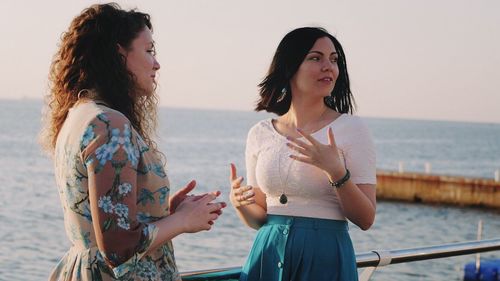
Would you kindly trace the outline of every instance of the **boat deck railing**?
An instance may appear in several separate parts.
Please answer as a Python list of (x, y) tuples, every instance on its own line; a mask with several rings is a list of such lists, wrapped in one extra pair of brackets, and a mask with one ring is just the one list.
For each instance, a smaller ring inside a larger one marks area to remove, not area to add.
[[(365, 281), (369, 280), (374, 271), (378, 268), (392, 264), (395, 264), (450, 257), (500, 250), (500, 239), (490, 239), (492, 240), (470, 241), (432, 246), (406, 249), (384, 250), (378, 250), (357, 254), (356, 259), (358, 268), (367, 268), (359, 275), (359, 281)], [(220, 281), (225, 280), (237, 280), (241, 272), (241, 267), (231, 267), (227, 268), (221, 268), (205, 270), (185, 272), (181, 274), (183, 280), (195, 281), (208, 280), (216, 280)]]

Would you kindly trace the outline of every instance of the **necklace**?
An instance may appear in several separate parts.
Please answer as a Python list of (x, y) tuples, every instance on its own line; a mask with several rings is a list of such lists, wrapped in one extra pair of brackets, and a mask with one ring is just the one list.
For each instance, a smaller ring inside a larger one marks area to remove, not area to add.
[[(288, 198), (286, 194), (285, 193), (285, 187), (287, 186), (288, 182), (288, 177), (290, 173), (291, 169), (292, 166), (295, 160), (293, 158), (288, 168), (285, 179), (285, 182), (283, 182), (281, 174), (281, 154), (278, 158), (278, 170), (280, 181), (282, 191), (280, 196), (279, 197), (279, 202), (284, 205), (288, 203)], [(322, 113), (317, 119), (317, 121), (321, 120), (327, 110), (325, 107), (325, 109)], [(305, 125), (301, 127), (306, 127), (312, 121), (309, 121), (306, 125)]]
[(279, 202), (284, 205), (285, 204), (288, 202), (288, 199), (285, 193), (285, 187), (288, 182), (288, 178), (293, 162), (294, 164), (294, 159), (292, 159), (292, 161), (289, 166), (286, 175), (285, 182), (284, 184), (282, 179), (281, 172), (281, 156), (282, 155), (278, 156), (278, 170), (282, 192), (279, 198)]

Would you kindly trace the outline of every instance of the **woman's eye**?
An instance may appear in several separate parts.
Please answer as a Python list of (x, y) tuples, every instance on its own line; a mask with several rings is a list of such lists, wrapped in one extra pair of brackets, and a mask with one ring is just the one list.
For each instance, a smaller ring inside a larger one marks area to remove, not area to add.
[(309, 60), (314, 61), (319, 61), (320, 60), (319, 57), (310, 57)]
[(154, 49), (150, 49), (148, 50), (146, 51), (154, 56), (156, 55), (156, 50)]

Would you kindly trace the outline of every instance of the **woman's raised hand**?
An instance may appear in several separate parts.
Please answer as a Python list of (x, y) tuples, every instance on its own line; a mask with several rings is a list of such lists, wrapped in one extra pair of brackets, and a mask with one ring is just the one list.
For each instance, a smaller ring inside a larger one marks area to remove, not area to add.
[[(210, 230), (214, 222), (222, 213), (222, 209), (226, 207), (226, 202), (212, 202), (221, 194), (219, 190), (215, 192), (211, 192), (203, 195), (186, 195), (182, 201), (178, 205), (174, 211), (177, 215), (181, 215), (183, 217), (184, 225), (184, 232), (191, 233), (198, 232), (204, 230)], [(188, 186), (192, 184), (192, 181)], [(195, 187), (193, 186), (191, 190)]]
[(328, 144), (323, 144), (318, 141), (309, 134), (306, 133), (299, 129), (297, 129), (298, 133), (305, 138), (307, 142), (291, 137), (286, 138), (291, 142), (286, 145), (301, 155), (290, 155), (291, 158), (301, 162), (307, 163), (315, 166), (324, 171), (328, 174), (335, 177), (337, 175), (340, 177), (345, 174), (345, 167), (340, 158), (332, 129), (328, 128)]
[(190, 182), (184, 187), (178, 191), (173, 195), (170, 197), (169, 204), (170, 214), (173, 214), (182, 201), (183, 201), (188, 197), (189, 197), (188, 193), (192, 191), (195, 187), (196, 186), (196, 182), (197, 181), (193, 180)]
[(242, 206), (250, 205), (255, 203), (255, 192), (253, 191), (253, 187), (249, 185), (243, 186), (241, 184), (243, 181), (243, 177), (237, 177), (237, 173), (235, 165), (231, 163), (230, 166), (230, 178), (229, 178), (231, 186), (230, 193), (230, 200), (234, 207), (238, 208)]

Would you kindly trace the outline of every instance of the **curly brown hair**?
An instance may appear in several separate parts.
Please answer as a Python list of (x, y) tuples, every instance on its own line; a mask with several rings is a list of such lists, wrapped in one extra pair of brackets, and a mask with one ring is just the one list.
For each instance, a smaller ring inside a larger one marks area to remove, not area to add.
[(158, 99), (155, 93), (145, 93), (137, 84), (134, 74), (127, 70), (125, 58), (118, 52), (118, 45), (129, 50), (132, 42), (145, 27), (153, 30), (149, 15), (135, 10), (124, 11), (115, 3), (94, 5), (86, 9), (72, 21), (68, 30), (62, 35), (59, 49), (54, 57), (50, 68), (49, 81), (50, 92), (46, 97), (47, 114), (45, 124), (41, 134), (41, 142), (47, 152), (52, 153), (55, 147), (57, 137), (70, 109), (78, 100), (79, 93), (83, 90), (90, 89), (98, 93), (99, 97), (112, 108), (124, 114), (153, 151), (157, 151), (157, 146), (151, 137), (155, 132), (157, 121), (157, 110)]

